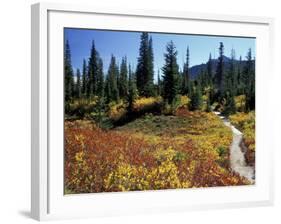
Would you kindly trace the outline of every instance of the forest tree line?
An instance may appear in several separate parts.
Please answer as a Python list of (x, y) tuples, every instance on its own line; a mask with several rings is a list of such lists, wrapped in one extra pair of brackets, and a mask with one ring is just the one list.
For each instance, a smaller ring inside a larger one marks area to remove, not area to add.
[(255, 62), (250, 48), (248, 51), (244, 62), (241, 57), (236, 61), (235, 50), (232, 48), (228, 66), (226, 66), (224, 51), (224, 46), (221, 41), (218, 48), (219, 54), (218, 59), (213, 59), (210, 53), (206, 68), (202, 70), (194, 79), (191, 79), (189, 62), (190, 58), (189, 48), (187, 45), (185, 62), (181, 69), (177, 61), (177, 52), (175, 44), (171, 41), (167, 43), (164, 56), (165, 62), (162, 68), (162, 74), (160, 77), (160, 71), (157, 72), (157, 80), (154, 80), (154, 65), (153, 42), (152, 38), (148, 33), (143, 32), (140, 37), (139, 56), (138, 56), (136, 69), (132, 70), (132, 67), (124, 55), (119, 66), (115, 56), (111, 55), (110, 63), (106, 74), (103, 68), (103, 62), (93, 40), (89, 60), (83, 60), (82, 72), (78, 69), (74, 72), (71, 61), (71, 52), (68, 40), (65, 43), (64, 65), (65, 73), (65, 82), (64, 80), (66, 112), (67, 114), (67, 105), (78, 99), (87, 99), (91, 100), (94, 96), (98, 98), (98, 105), (103, 108), (110, 103), (122, 100), (128, 103), (129, 108), (138, 97), (150, 97), (161, 96), (164, 103), (171, 105), (176, 104), (179, 95), (187, 95), (191, 101), (189, 110), (197, 110), (201, 108), (203, 101), (203, 96), (205, 96), (207, 105), (206, 110), (211, 112), (213, 104), (223, 105), (223, 112), (228, 115), (236, 112), (234, 97), (241, 95), (245, 95), (245, 112), (255, 109)]

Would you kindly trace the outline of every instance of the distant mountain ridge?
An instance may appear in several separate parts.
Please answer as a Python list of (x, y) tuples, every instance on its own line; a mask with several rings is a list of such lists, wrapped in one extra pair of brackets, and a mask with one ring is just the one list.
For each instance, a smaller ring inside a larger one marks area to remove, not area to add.
[[(191, 80), (192, 79), (196, 79), (196, 78), (202, 71), (206, 71), (207, 69), (207, 62), (199, 65), (195, 65), (189, 68), (189, 72)], [(228, 69), (230, 65), (231, 59), (225, 56), (223, 56), (223, 60), (225, 65), (225, 68)], [(215, 73), (218, 61), (218, 59), (212, 59), (212, 65), (213, 73)], [(242, 67), (246, 64), (246, 60), (242, 60), (241, 63)], [(239, 64), (239, 60), (234, 60), (235, 67), (236, 66)]]

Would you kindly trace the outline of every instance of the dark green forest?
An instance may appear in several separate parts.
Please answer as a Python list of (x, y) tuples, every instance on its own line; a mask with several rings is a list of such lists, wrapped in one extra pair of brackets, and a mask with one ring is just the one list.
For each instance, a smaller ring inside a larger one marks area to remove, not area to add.
[[(205, 95), (206, 111), (216, 110), (221, 108), (222, 112), (227, 115), (235, 113), (237, 109), (235, 105), (234, 96), (245, 95), (245, 104), (242, 110), (247, 112), (255, 109), (255, 62), (250, 48), (246, 53), (245, 60), (242, 61), (242, 55), (237, 61), (234, 48), (228, 58), (224, 54), (224, 46), (222, 42), (219, 43), (218, 50), (219, 55), (217, 59), (212, 59), (211, 53), (205, 68), (200, 70), (194, 79), (190, 77), (189, 61), (191, 56), (188, 45), (186, 51), (186, 58), (183, 68), (180, 68), (177, 62), (177, 50), (173, 41), (168, 42), (166, 48), (166, 52), (163, 56), (165, 59), (165, 63), (162, 68), (162, 76), (159, 70), (157, 80), (154, 80), (154, 68), (153, 41), (147, 32), (143, 32), (140, 36), (139, 55), (136, 69), (133, 71), (125, 55), (119, 65), (114, 55), (111, 55), (110, 65), (107, 72), (103, 70), (103, 61), (96, 49), (94, 39), (90, 51), (90, 56), (88, 60), (84, 59), (82, 72), (81, 70), (73, 71), (71, 60), (71, 50), (67, 39), (65, 42), (65, 56), (64, 60), (65, 72), (65, 111), (67, 115), (72, 113), (70, 106), (75, 100), (79, 99), (90, 100), (97, 96), (98, 111), (104, 111), (110, 102), (118, 102), (122, 100), (127, 103), (128, 111), (137, 97), (152, 97), (161, 96), (163, 99), (163, 105), (169, 105), (176, 106), (179, 100), (179, 95), (186, 95), (190, 98), (189, 110), (198, 110), (202, 109), (203, 97)], [(82, 110), (80, 116), (84, 116)]]

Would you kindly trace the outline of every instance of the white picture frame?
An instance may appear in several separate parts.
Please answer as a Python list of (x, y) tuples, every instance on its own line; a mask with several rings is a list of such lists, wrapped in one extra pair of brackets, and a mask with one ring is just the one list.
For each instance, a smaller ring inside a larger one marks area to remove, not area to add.
[[(273, 75), (271, 62), (268, 58), (273, 57), (273, 32), (274, 20), (270, 18), (209, 14), (201, 13), (160, 11), (152, 10), (100, 9), (93, 6), (87, 6), (41, 3), (32, 5), (32, 92), (32, 124), (31, 175), (32, 179), (31, 188), (31, 214), (34, 219), (41, 220), (121, 215), (141, 213), (187, 211), (185, 210), (241, 207), (273, 205), (273, 150), (270, 132), (270, 113), (264, 108), (268, 101), (266, 91), (270, 91), (271, 79)], [(187, 33), (239, 36), (251, 36), (257, 38), (256, 61), (256, 100), (257, 104), (256, 129), (257, 150), (256, 161), (257, 178), (254, 186), (225, 187), (221, 188), (187, 189), (138, 192), (89, 194), (63, 196), (63, 189), (63, 138), (62, 123), (63, 115), (63, 99), (62, 95), (63, 83), (63, 31), (63, 27), (91, 28), (121, 30), (154, 31), (181, 33)], [(267, 72), (267, 77), (262, 76), (263, 72)], [(185, 27), (181, 32), (178, 26)]]

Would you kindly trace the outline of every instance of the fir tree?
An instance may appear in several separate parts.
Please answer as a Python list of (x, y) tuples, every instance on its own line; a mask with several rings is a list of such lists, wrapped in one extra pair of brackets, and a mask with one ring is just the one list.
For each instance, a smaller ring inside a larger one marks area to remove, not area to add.
[(96, 95), (97, 93), (98, 72), (98, 60), (99, 56), (97, 51), (95, 47), (95, 43), (93, 40), (92, 45), (91, 52), (89, 60), (88, 71), (89, 82), (88, 85), (88, 95)]
[(222, 113), (227, 116), (228, 116), (235, 113), (236, 111), (236, 107), (233, 93), (231, 92), (233, 91), (228, 91), (227, 93), (226, 91), (225, 102), (224, 108), (222, 112)]
[(221, 100), (222, 97), (224, 93), (224, 46), (222, 42), (220, 42), (219, 53), (218, 61), (216, 71), (215, 77), (216, 83), (217, 94), (219, 99), (217, 100)]
[(236, 94), (237, 82), (235, 67), (235, 52), (233, 48), (231, 51), (231, 56), (229, 68), (228, 72), (224, 75), (226, 76), (224, 81), (225, 83), (225, 92), (231, 92), (232, 95), (234, 95)]
[(157, 78), (157, 92), (158, 96), (162, 95), (162, 83), (160, 77), (160, 72), (158, 69)]
[(69, 42), (67, 39), (65, 46), (64, 61), (64, 67), (65, 79), (64, 83), (65, 93), (65, 101), (67, 102), (72, 99), (72, 98), (74, 95), (74, 85), (73, 70), (71, 62), (71, 54)]
[(211, 85), (212, 85), (213, 75), (213, 67), (212, 56), (210, 52), (209, 57), (209, 59), (207, 63), (207, 76), (208, 84)]
[(202, 67), (198, 76), (197, 80), (199, 84), (201, 87), (201, 91), (204, 91), (205, 88), (208, 87), (209, 84), (208, 81), (207, 71), (203, 68), (203, 64), (202, 63)]
[(177, 53), (176, 48), (173, 42), (171, 41), (167, 44), (166, 49), (167, 53), (164, 54), (165, 60), (165, 64), (163, 68), (162, 69), (164, 75), (163, 76), (163, 98), (170, 104), (175, 100), (176, 96), (178, 93), (178, 79), (179, 73), (178, 69), (179, 69), (177, 62)]
[(236, 81), (235, 62), (235, 52), (233, 48), (231, 51), (231, 57), (229, 69), (227, 73), (226, 74), (225, 83), (224, 102), (225, 102), (223, 111), (222, 112), (223, 114), (227, 116), (236, 112), (236, 108), (235, 101), (234, 97), (236, 93), (236, 88), (237, 86)]
[(119, 99), (119, 93), (117, 85), (118, 67), (116, 63), (116, 59), (112, 54), (108, 71), (106, 85), (106, 94), (108, 102), (113, 101), (118, 101)]
[(145, 95), (148, 96), (153, 96), (155, 95), (154, 88), (153, 79), (154, 81), (154, 66), (153, 61), (154, 63), (153, 45), (152, 37), (149, 38), (148, 49), (148, 74), (146, 84), (144, 89), (145, 91)]
[(120, 70), (120, 76), (119, 89), (119, 93), (121, 98), (126, 98), (128, 94), (128, 77), (127, 62), (127, 58), (126, 57), (122, 58), (122, 60)]
[(189, 47), (187, 47), (186, 56), (186, 60), (183, 67), (183, 75), (182, 90), (182, 94), (185, 94), (186, 95), (190, 93), (190, 84), (189, 65), (190, 55), (189, 51)]
[(215, 82), (214, 78), (214, 74), (213, 70), (214, 64), (213, 62), (211, 53), (210, 52), (209, 57), (207, 64), (206, 77), (208, 85), (208, 99), (210, 104), (212, 104), (213, 103), (215, 99), (214, 98), (215, 93), (214, 88), (214, 82)]
[(133, 107), (133, 104), (135, 100), (137, 97), (137, 89), (136, 84), (135, 75), (132, 71), (131, 69), (131, 65), (129, 65), (129, 80), (128, 87), (129, 91), (128, 95), (127, 99), (128, 97), (128, 111), (131, 112)]
[(82, 83), (81, 92), (84, 96), (86, 94), (87, 82), (87, 68), (86, 61), (87, 60), (83, 59), (83, 63), (82, 74)]
[(149, 38), (148, 33), (144, 32), (141, 35), (141, 39), (139, 51), (139, 55), (138, 60), (136, 74), (137, 80), (137, 87), (140, 95), (143, 96), (152, 96), (153, 94), (153, 55), (152, 38)]
[(96, 119), (98, 124), (101, 125), (102, 123), (102, 113), (104, 109), (104, 81), (103, 64), (102, 60), (99, 56), (97, 59), (98, 64), (97, 79), (97, 84), (96, 95), (100, 97), (97, 98), (96, 107), (97, 117)]
[(178, 78), (177, 76), (178, 82), (178, 93), (182, 93), (180, 94), (184, 95), (183, 90), (184, 77), (184, 73), (183, 72), (180, 68), (179, 66), (178, 74)]
[(76, 76), (77, 79), (75, 85), (75, 92), (76, 98), (80, 98), (81, 96), (81, 74), (79, 69), (77, 69)]
[(237, 93), (238, 95), (243, 94), (243, 90), (244, 86), (243, 88), (242, 73), (241, 69), (242, 67), (242, 56), (240, 56), (237, 70)]
[(97, 81), (97, 88), (96, 95), (100, 96), (98, 97), (103, 97), (104, 95), (104, 79), (103, 66), (103, 62), (101, 58), (100, 57), (96, 60), (98, 60), (98, 64)]
[(197, 85), (193, 86), (192, 90), (191, 91), (191, 95), (190, 110), (200, 110), (202, 106), (202, 96), (201, 87), (198, 82)]
[(247, 111), (252, 110), (255, 108), (255, 79), (254, 62), (252, 58), (252, 54), (251, 49), (249, 49), (246, 58), (247, 59), (242, 76), (243, 84), (244, 89), (243, 92), (246, 96), (246, 104), (245, 106)]

